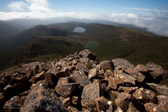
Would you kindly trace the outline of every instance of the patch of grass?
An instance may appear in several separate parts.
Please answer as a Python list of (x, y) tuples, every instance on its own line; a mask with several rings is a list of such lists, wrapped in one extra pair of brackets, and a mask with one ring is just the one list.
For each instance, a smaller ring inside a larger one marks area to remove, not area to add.
[(97, 43), (98, 42), (93, 41), (89, 41), (91, 42), (88, 42), (85, 46), (86, 49), (93, 50), (98, 46)]

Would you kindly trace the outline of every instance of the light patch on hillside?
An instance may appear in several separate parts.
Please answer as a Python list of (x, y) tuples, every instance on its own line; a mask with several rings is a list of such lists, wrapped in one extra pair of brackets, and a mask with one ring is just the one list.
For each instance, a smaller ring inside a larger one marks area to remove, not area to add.
[(83, 33), (87, 30), (85, 28), (81, 27), (78, 27), (74, 28), (73, 32), (82, 33)]

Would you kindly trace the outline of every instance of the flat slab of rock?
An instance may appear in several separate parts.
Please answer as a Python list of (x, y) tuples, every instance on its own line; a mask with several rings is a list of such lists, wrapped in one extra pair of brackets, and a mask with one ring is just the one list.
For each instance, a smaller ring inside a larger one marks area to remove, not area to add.
[(112, 59), (113, 64), (116, 70), (117, 69), (124, 69), (122, 70), (130, 68), (134, 68), (134, 65), (132, 64), (128, 61), (124, 59), (118, 58), (114, 59)]
[(161, 85), (153, 83), (146, 83), (159, 95), (164, 95), (168, 96), (168, 87), (165, 85)]
[(91, 110), (93, 108), (96, 108), (95, 102), (94, 102), (96, 98), (100, 97), (100, 86), (98, 82), (93, 82), (93, 83), (86, 85), (84, 88), (81, 96), (82, 100), (81, 101), (82, 107), (86, 108), (90, 108), (91, 106)]
[(71, 77), (75, 82), (80, 84), (80, 86), (84, 87), (86, 85), (90, 83), (91, 83), (87, 76), (86, 75), (83, 70), (77, 70), (79, 71), (75, 71), (72, 75)]
[(22, 106), (20, 112), (27, 112), (44, 111), (51, 112), (55, 111), (57, 112), (61, 111), (65, 111), (64, 108), (61, 103), (59, 99), (58, 99), (56, 94), (45, 87), (43, 83), (39, 83), (37, 84), (33, 87), (32, 88), (25, 101), (23, 107)]
[(77, 83), (70, 83), (70, 80), (72, 80), (68, 77), (64, 77), (66, 78), (60, 78), (55, 88), (55, 89), (57, 93), (58, 94), (64, 97), (68, 97), (67, 96), (72, 94), (78, 91), (80, 85)]

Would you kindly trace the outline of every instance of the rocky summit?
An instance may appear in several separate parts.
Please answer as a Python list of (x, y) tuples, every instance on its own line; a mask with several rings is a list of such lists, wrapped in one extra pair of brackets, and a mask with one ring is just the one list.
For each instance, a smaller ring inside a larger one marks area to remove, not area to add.
[(1, 72), (0, 77), (0, 112), (68, 112), (126, 112), (168, 112), (168, 87), (166, 86), (157, 84), (164, 74), (164, 71), (162, 67), (154, 63), (150, 62), (145, 65), (139, 64), (135, 66), (128, 61), (124, 59), (116, 58), (118, 59), (107, 60), (100, 62), (95, 55), (88, 50), (84, 50), (73, 54), (61, 59), (57, 59), (53, 61), (38, 62), (34, 62), (27, 64), (21, 64), (18, 68), (8, 69)]

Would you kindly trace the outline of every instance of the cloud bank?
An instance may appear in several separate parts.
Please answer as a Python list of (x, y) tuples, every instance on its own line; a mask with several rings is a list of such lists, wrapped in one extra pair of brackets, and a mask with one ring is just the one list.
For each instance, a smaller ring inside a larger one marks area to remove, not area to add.
[[(142, 27), (146, 28), (150, 31), (156, 34), (162, 35), (164, 36), (168, 36), (168, 30), (167, 32), (168, 26), (168, 15), (167, 10), (159, 10), (155, 9), (153, 10), (149, 9), (137, 8), (126, 8), (132, 10), (136, 10), (151, 11), (153, 14), (146, 16), (147, 15), (142, 15), (130, 13), (114, 13), (98, 12), (94, 13), (90, 12), (70, 12), (56, 11), (50, 8), (50, 3), (46, 0), (25, 0), (25, 2), (13, 2), (7, 6), (13, 11), (9, 12), (0, 12), (0, 18), (1, 20), (20, 19), (48, 19), (52, 18), (59, 19), (74, 20), (79, 19), (77, 20), (100, 21), (105, 21), (114, 22), (122, 24), (128, 24), (133, 25), (138, 27)], [(23, 8), (23, 6), (25, 7), (27, 8)], [(24, 10), (27, 9), (27, 11)]]

